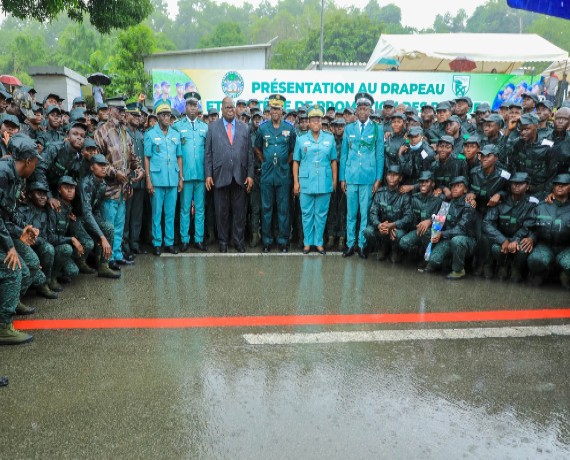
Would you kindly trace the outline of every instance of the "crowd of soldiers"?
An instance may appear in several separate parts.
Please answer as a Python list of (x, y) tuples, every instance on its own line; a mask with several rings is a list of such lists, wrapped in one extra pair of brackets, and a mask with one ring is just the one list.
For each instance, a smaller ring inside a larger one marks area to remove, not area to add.
[[(340, 113), (330, 106), (321, 118), (322, 130), (334, 135), (338, 165), (338, 184), (330, 195), (325, 233), (326, 248), (366, 259), (375, 251), (377, 261), (416, 261), (419, 271), (432, 272), (449, 268), (448, 279), (463, 279), (467, 267), (475, 275), (521, 283), (526, 275), (534, 286), (541, 285), (549, 274), (557, 275), (565, 288), (570, 288), (570, 108), (564, 104), (554, 113), (552, 103), (526, 92), (520, 105), (512, 102), (493, 113), (487, 103), (474, 106), (468, 96), (417, 109), (386, 100), (376, 106), (372, 95), (359, 92), (353, 106)], [(203, 113), (200, 95), (194, 91), (185, 94), (185, 114), (178, 113), (168, 100), (157, 100), (152, 111), (144, 107), (144, 96), (128, 105), (123, 97), (111, 98), (91, 111), (81, 97), (75, 99), (69, 112), (62, 107), (63, 98), (51, 93), (41, 102), (35, 100), (35, 89), (23, 86), (12, 94), (0, 90), (0, 126), (2, 155), (0, 170), (0, 344), (26, 343), (32, 336), (13, 329), (12, 316), (35, 313), (21, 301), (29, 288), (45, 298), (56, 300), (64, 285), (81, 273), (114, 279), (121, 277), (121, 267), (134, 264), (136, 255), (146, 253), (143, 243), (150, 242), (153, 254), (186, 252), (192, 247), (205, 252), (216, 237), (213, 191), (205, 172), (204, 155), (209, 123), (220, 118), (216, 108)], [(301, 208), (292, 178), (293, 153), (309, 130), (309, 107), (285, 111), (282, 95), (269, 98), (280, 103), (262, 108), (256, 99), (236, 101), (235, 116), (248, 127), (254, 164), (253, 185), (248, 187), (246, 235), (252, 248), (261, 244), (264, 254), (276, 249), (286, 253), (296, 241), (303, 247)], [(442, 228), (436, 229), (434, 215), (444, 216)], [(174, 245), (176, 220), (179, 228), (179, 246)]]

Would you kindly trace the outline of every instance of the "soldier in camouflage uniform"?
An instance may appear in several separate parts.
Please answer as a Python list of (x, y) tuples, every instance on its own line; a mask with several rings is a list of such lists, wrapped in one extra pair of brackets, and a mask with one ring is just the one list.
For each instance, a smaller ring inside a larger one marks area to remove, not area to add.
[(468, 172), (467, 165), (465, 160), (452, 156), (453, 147), (454, 141), (452, 137), (445, 135), (437, 141), (436, 151), (438, 158), (434, 165), (434, 176), (436, 187), (436, 195), (443, 193), (447, 199), (451, 199), (451, 190), (450, 183), (453, 178), (460, 176), (467, 176)]
[(37, 233), (31, 226), (20, 227), (17, 222), (13, 222), (17, 202), (24, 184), (24, 179), (32, 174), (40, 158), (37, 152), (35, 143), (28, 137), (21, 135), (17, 135), (12, 138), (8, 147), (11, 156), (0, 160), (0, 345), (17, 344), (25, 343), (32, 340), (32, 336), (14, 329), (12, 323), (14, 314), (29, 314), (34, 313), (35, 309), (19, 304), (19, 298), (26, 292), (32, 281), (29, 269), (22, 257), (18, 252), (14, 238), (25, 246), (33, 243)]
[(19, 205), (16, 211), (16, 218), (20, 221), (32, 226), (40, 231), (31, 247), (39, 259), (42, 270), (45, 276), (46, 281), (36, 287), (36, 294), (48, 299), (58, 299), (58, 294), (49, 288), (47, 281), (51, 279), (51, 272), (53, 267), (55, 252), (54, 247), (48, 242), (48, 217), (46, 205), (47, 203), (47, 193), (49, 189), (46, 184), (39, 182), (32, 182), (27, 186), (28, 196), (28, 202), (23, 204)]
[[(339, 186), (331, 194), (331, 199), (329, 207), (329, 212), (327, 218), (327, 226), (328, 240), (327, 245), (329, 249), (333, 248), (335, 243), (335, 239), (338, 238), (338, 249), (343, 252), (346, 230), (346, 196)], [(344, 128), (346, 124), (344, 118), (338, 118), (331, 123), (335, 141), (337, 156), (337, 172), (338, 170), (338, 163), (340, 156), (344, 132)]]
[(380, 187), (373, 197), (368, 216), (368, 225), (364, 231), (367, 242), (366, 248), (378, 247), (377, 260), (382, 261), (386, 259), (389, 253), (392, 262), (397, 263), (401, 260), (401, 256), (399, 244), (400, 240), (410, 230), (413, 220), (413, 216), (410, 204), (410, 195), (399, 193), (399, 186), (402, 179), (401, 167), (397, 165), (388, 166), (386, 177), (386, 186)]
[(49, 144), (64, 141), (65, 137), (65, 133), (62, 127), (61, 107), (52, 105), (47, 108), (45, 116), (47, 123), (47, 130), (39, 132), (37, 140), (44, 146), (44, 150)]
[(71, 278), (76, 277), (79, 273), (79, 269), (73, 260), (73, 256), (80, 258), (83, 254), (85, 250), (89, 252), (93, 250), (93, 242), (89, 237), (88, 243), (85, 249), (73, 232), (75, 216), (72, 211), (72, 202), (75, 197), (77, 182), (69, 176), (64, 176), (58, 180), (58, 195), (61, 205), (59, 212), (51, 208), (48, 209), (48, 240), (53, 245), (55, 252), (54, 261), (50, 279), (48, 279), (49, 286), (52, 291), (59, 292), (63, 290), (57, 279), (58, 277), (67, 281)]

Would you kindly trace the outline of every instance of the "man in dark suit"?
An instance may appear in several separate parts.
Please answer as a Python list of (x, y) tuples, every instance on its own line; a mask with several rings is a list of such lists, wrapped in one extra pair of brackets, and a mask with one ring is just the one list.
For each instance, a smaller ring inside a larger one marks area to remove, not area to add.
[(250, 192), (253, 186), (254, 166), (249, 127), (242, 122), (236, 119), (235, 106), (234, 102), (229, 96), (222, 100), (222, 117), (209, 125), (206, 141), (204, 162), (206, 179), (205, 184), (208, 191), (214, 188), (214, 200), (220, 252), (226, 252), (229, 240), (229, 232), (230, 210), (232, 218), (232, 239), (238, 252), (245, 252), (244, 233), (246, 210), (246, 193)]

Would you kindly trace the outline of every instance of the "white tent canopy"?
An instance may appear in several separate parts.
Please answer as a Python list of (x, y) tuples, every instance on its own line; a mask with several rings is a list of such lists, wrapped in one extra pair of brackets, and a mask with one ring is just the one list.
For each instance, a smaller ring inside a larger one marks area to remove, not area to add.
[(543, 71), (541, 75), (545, 76), (549, 76), (552, 71), (554, 71), (560, 79), (564, 73), (569, 74), (570, 72), (570, 60), (565, 60), (553, 62), (548, 68)]
[[(524, 62), (537, 61), (544, 62), (565, 61), (569, 54), (536, 34), (494, 34), (460, 33), (458, 34), (430, 34), (396, 35), (385, 34), (381, 36), (366, 66), (366, 70), (383, 70), (396, 66), (402, 71), (434, 71), (451, 72), (449, 65), (452, 60), (465, 58), (474, 62), (478, 66), (471, 72), (478, 73), (490, 73), (494, 68), (499, 73), (510, 73), (521, 66)], [(394, 65), (393, 60), (399, 61), (399, 65)]]

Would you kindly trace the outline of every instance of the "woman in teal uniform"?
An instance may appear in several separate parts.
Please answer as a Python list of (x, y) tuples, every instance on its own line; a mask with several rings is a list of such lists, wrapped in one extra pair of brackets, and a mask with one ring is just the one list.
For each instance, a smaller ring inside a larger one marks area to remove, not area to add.
[(309, 111), (309, 132), (297, 137), (293, 158), (294, 194), (300, 196), (300, 202), (304, 234), (304, 244), (303, 253), (308, 254), (313, 245), (320, 254), (325, 255), (323, 236), (325, 229), (331, 194), (336, 187), (337, 177), (336, 150), (334, 136), (330, 133), (322, 131), (322, 124), (323, 108), (319, 106), (313, 106)]

